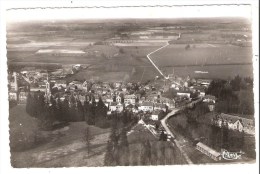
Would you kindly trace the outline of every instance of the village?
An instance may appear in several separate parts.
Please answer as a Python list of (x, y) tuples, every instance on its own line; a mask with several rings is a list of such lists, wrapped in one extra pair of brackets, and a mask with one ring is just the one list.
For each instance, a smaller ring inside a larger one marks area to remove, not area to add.
[[(172, 136), (165, 130), (160, 121), (169, 113), (174, 110), (180, 111), (186, 108), (192, 108), (197, 102), (201, 102), (207, 105), (210, 112), (215, 116), (211, 120), (211, 124), (221, 128), (226, 128), (240, 132), (244, 132), (250, 135), (254, 135), (254, 121), (250, 119), (240, 117), (236, 115), (224, 114), (226, 113), (215, 114), (215, 105), (217, 101), (216, 96), (205, 94), (212, 80), (210, 79), (196, 79), (188, 77), (184, 78), (178, 77), (173, 74), (169, 75), (169, 79), (163, 79), (156, 76), (154, 80), (147, 83), (135, 83), (118, 81), (114, 82), (104, 82), (91, 80), (79, 81), (75, 80), (68, 82), (65, 77), (69, 74), (58, 74), (41, 69), (28, 69), (24, 68), (21, 72), (9, 72), (9, 100), (11, 104), (25, 105), (28, 100), (27, 98), (29, 94), (32, 96), (41, 94), (44, 98), (44, 102), (51, 107), (53, 99), (57, 103), (67, 101), (68, 107), (72, 107), (73, 103), (75, 108), (80, 107), (79, 102), (83, 107), (87, 101), (88, 104), (97, 105), (101, 100), (106, 107), (106, 116), (112, 116), (128, 111), (135, 117), (143, 122), (151, 133), (159, 139), (166, 141), (174, 141), (175, 137)], [(221, 153), (214, 150), (201, 142), (197, 142), (196, 149), (216, 161), (221, 160)], [(71, 73), (76, 73), (81, 70), (82, 66), (78, 64), (72, 66)], [(73, 121), (83, 121), (76, 119)]]

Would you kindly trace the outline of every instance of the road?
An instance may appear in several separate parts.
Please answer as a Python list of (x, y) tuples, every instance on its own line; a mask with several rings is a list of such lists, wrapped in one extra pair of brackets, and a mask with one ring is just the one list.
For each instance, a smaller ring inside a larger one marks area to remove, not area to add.
[(181, 109), (177, 109), (177, 108), (173, 110), (164, 117), (161, 121), (161, 123), (167, 133), (167, 134), (171, 135), (172, 138), (173, 136), (173, 140), (172, 140), (177, 147), (180, 151), (183, 156), (188, 164), (193, 164), (193, 163), (190, 159), (186, 153), (182, 148), (182, 146), (181, 146), (179, 141), (176, 139), (174, 135), (171, 131), (167, 125), (166, 120), (167, 122), (167, 119), (175, 114), (177, 113), (175, 112), (177, 112)]
[(151, 61), (150, 55), (166, 47), (169, 45), (168, 41), (165, 45), (153, 51), (148, 54), (147, 55), (148, 60), (149, 60), (159, 73), (166, 79), (167, 78), (155, 64), (152, 60)]

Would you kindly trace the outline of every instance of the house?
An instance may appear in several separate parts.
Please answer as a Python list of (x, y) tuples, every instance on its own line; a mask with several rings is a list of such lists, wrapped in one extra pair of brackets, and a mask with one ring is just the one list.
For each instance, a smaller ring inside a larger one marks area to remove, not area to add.
[(141, 105), (137, 108), (140, 110), (146, 112), (148, 111), (151, 112), (153, 111), (153, 103), (151, 102), (146, 102), (148, 101), (141, 103)]
[(104, 101), (109, 103), (113, 102), (113, 100), (112, 96), (108, 95), (108, 97), (107, 95)]
[(178, 86), (174, 83), (172, 83), (170, 87), (171, 88), (176, 88)]
[(122, 83), (120, 82), (115, 82), (114, 85), (115, 88), (117, 88), (121, 87)]
[(42, 92), (46, 92), (46, 88), (44, 87), (30, 87), (30, 92), (38, 92), (38, 91)]
[(124, 103), (131, 104), (135, 104), (136, 102), (136, 97), (133, 93), (132, 95), (125, 95), (124, 98)]
[(149, 86), (145, 86), (144, 89), (146, 90), (150, 90), (150, 87)]
[(112, 102), (109, 106), (109, 110), (111, 111), (122, 112), (124, 108), (122, 104), (120, 103)]
[(199, 90), (199, 95), (200, 97), (204, 97), (205, 95), (205, 90), (201, 90), (200, 92)]
[(208, 106), (210, 112), (214, 111), (215, 107), (215, 104), (213, 103), (209, 103)]
[(72, 71), (78, 71), (82, 69), (83, 67), (79, 64), (75, 64), (77, 65), (72, 66)]
[(141, 97), (139, 100), (139, 102), (140, 104), (144, 102), (145, 102), (146, 98), (145, 97)]
[(108, 82), (103, 82), (102, 86), (104, 90), (105, 89), (110, 89), (110, 86)]
[(55, 86), (65, 88), (67, 87), (67, 84), (65, 80), (55, 80)]
[(109, 107), (109, 103), (108, 102), (104, 102), (105, 105), (108, 109)]
[(86, 99), (85, 95), (80, 95), (82, 94), (78, 95), (77, 94), (77, 98), (81, 103), (83, 106)]
[(82, 90), (86, 91), (87, 93), (88, 89), (88, 82), (86, 81), (82, 83)]
[(221, 114), (217, 116), (213, 119), (213, 123), (217, 126), (220, 127), (225, 126), (229, 129), (234, 130), (236, 130), (240, 132), (244, 131), (245, 132), (249, 134), (254, 134), (255, 132), (254, 125), (254, 121), (252, 119), (248, 119), (244, 118), (234, 115), (227, 114), (221, 113)]
[(92, 85), (91, 89), (95, 90), (103, 87), (100, 86), (102, 85), (100, 85), (96, 83)]
[(21, 104), (26, 104), (28, 92), (23, 91), (19, 91), (21, 92), (18, 92), (18, 102)]
[(199, 97), (204, 97), (205, 95), (205, 87), (203, 86), (193, 86), (189, 88), (193, 91), (191, 92), (195, 92), (199, 93)]
[(200, 142), (199, 141), (196, 145), (196, 149), (203, 153), (204, 154), (210, 157), (211, 158), (216, 161), (220, 161), (222, 158), (221, 153), (218, 152), (204, 144)]
[(116, 98), (116, 102), (119, 103), (123, 102), (122, 101), (122, 99), (120, 95), (119, 94)]
[(208, 79), (197, 79), (197, 84), (204, 86), (207, 86), (205, 87), (209, 86), (212, 80)]
[(95, 91), (96, 94), (101, 95), (103, 94), (103, 89), (101, 88), (96, 88)]
[(104, 95), (109, 94), (110, 90), (107, 88), (102, 88), (102, 95)]
[(190, 98), (191, 93), (189, 92), (191, 91), (178, 91), (177, 94), (177, 96)]
[(212, 95), (206, 95), (205, 97), (204, 95), (203, 102), (210, 103), (215, 103), (216, 101), (216, 97)]
[(46, 88), (46, 83), (44, 82), (38, 82), (38, 86), (41, 88)]
[(82, 90), (83, 88), (83, 86), (81, 82), (77, 81), (73, 81), (69, 83), (69, 87), (76, 89), (78, 89)]
[(96, 94), (93, 95), (95, 99), (96, 104), (98, 102), (99, 102), (100, 95)]
[(161, 103), (154, 103), (154, 111), (162, 111), (166, 112), (167, 110), (166, 105)]
[(17, 98), (17, 92), (13, 91), (9, 91), (9, 102), (11, 100), (15, 100), (16, 102)]
[(155, 121), (160, 120), (163, 116), (164, 115), (162, 111), (156, 110), (152, 112), (150, 119)]

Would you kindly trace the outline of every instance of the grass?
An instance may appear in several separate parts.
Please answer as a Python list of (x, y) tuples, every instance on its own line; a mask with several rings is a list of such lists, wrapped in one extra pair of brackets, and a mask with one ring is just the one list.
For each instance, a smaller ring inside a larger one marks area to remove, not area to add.
[(26, 113), (25, 109), (25, 105), (18, 105), (13, 107), (12, 107), (9, 112), (9, 125), (10, 131), (9, 129), (10, 137), (10, 144), (11, 150), (20, 150), (27, 149), (33, 147), (34, 147), (35, 139), (36, 134), (39, 129), (38, 126), (38, 120), (35, 118), (33, 118)]
[(41, 132), (44, 134), (49, 137), (50, 137), (51, 141), (36, 148), (20, 152), (12, 152), (11, 154), (12, 166), (20, 168), (23, 167), (70, 167), (93, 166), (103, 166), (104, 157), (106, 149), (106, 143), (108, 139), (109, 134), (109, 130), (105, 129), (101, 129), (90, 125), (90, 131), (94, 138), (95, 139), (91, 140), (90, 153), (88, 154), (86, 146), (83, 140), (83, 131), (87, 125), (83, 122), (75, 122), (62, 129), (50, 132)]
[[(35, 167), (68, 167), (91, 166), (102, 166), (106, 149), (106, 145), (110, 131), (107, 129), (103, 129), (92, 126), (90, 126), (90, 131), (94, 138), (91, 141), (90, 153), (88, 155), (85, 143), (83, 140), (83, 132), (87, 126), (85, 122), (74, 122), (63, 128), (52, 131), (39, 131), (37, 124), (37, 119), (30, 117), (25, 111), (25, 105), (17, 105), (11, 109), (9, 118), (10, 124), (10, 146), (14, 148), (11, 149), (11, 163), (14, 168)], [(37, 133), (38, 138), (41, 138), (41, 144), (35, 144), (35, 134)]]
[(171, 45), (151, 55), (152, 59), (160, 66), (194, 65), (215, 64), (221, 64), (226, 63), (224, 64), (245, 63), (252, 63), (252, 54), (251, 56), (252, 49), (249, 47), (240, 47), (229, 45), (214, 45), (214, 47), (207, 45), (191, 45), (191, 48), (187, 50), (185, 48), (185, 44), (180, 45)]

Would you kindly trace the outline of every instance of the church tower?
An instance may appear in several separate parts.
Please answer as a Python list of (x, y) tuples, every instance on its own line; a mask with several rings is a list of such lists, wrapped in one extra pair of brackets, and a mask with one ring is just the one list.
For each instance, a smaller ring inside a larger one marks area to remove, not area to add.
[(46, 100), (47, 104), (49, 102), (50, 92), (50, 87), (49, 78), (49, 74), (47, 74), (46, 88), (45, 92)]
[(18, 89), (17, 77), (17, 73), (15, 72), (13, 72), (14, 82), (14, 89), (17, 93)]

